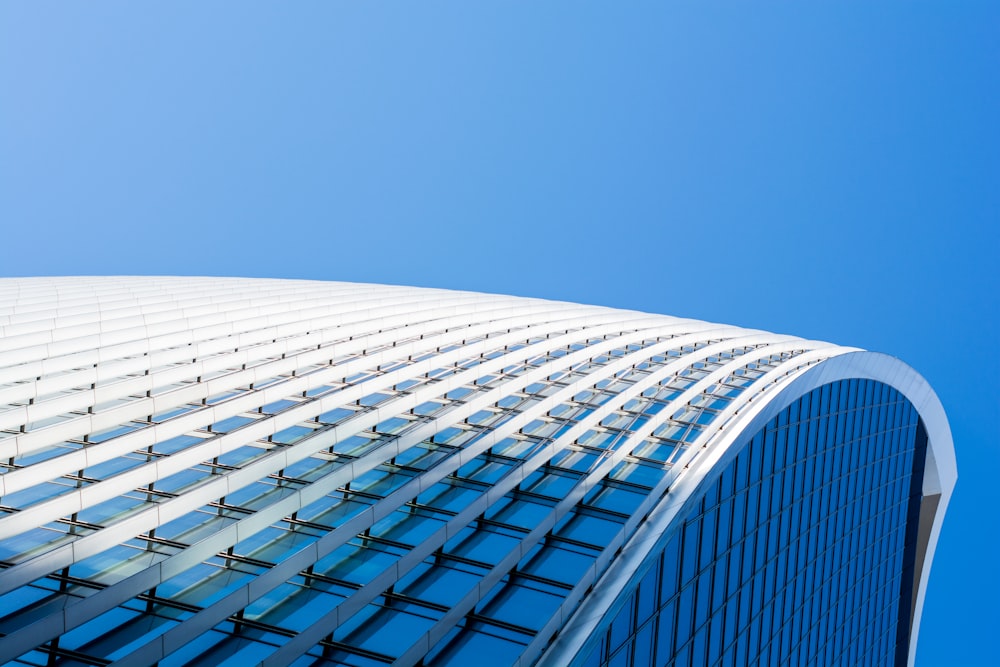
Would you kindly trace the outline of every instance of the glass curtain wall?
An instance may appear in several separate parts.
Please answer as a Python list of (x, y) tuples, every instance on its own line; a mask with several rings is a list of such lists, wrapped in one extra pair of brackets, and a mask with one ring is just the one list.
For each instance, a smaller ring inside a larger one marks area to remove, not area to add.
[(913, 406), (893, 388), (875, 381), (846, 380), (819, 387), (790, 405), (748, 441), (693, 506), (634, 590), (584, 650), (587, 667), (741, 665), (905, 665), (909, 632), (911, 582), (927, 434)]

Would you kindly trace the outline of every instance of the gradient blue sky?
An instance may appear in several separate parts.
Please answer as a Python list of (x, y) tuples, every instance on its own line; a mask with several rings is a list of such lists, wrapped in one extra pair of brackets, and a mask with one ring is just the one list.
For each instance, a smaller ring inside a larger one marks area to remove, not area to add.
[(563, 3), (353, 3), (339, 2), (5, 3), (0, 6), (0, 226), (4, 275), (157, 274), (267, 276), (397, 283), (529, 295), (683, 315), (830, 340), (898, 355), (927, 377), (949, 411), (961, 474), (934, 565), (919, 643), (918, 665), (1000, 665), (999, 503), (1000, 311), (1000, 2), (963, 2)]

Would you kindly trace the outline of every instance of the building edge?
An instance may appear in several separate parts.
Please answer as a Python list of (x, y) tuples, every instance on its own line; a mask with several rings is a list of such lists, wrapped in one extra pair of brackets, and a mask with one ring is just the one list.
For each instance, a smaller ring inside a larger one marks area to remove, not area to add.
[[(890, 355), (847, 348), (831, 351), (834, 355), (817, 364), (800, 370), (779, 381), (780, 386), (760, 394), (743, 398), (741, 408), (718, 438), (671, 487), (598, 581), (582, 603), (563, 623), (559, 632), (537, 660), (538, 667), (553, 667), (582, 664), (599, 639), (598, 627), (603, 619), (614, 617), (653, 559), (657, 557), (671, 535), (681, 526), (693, 504), (716, 479), (726, 465), (735, 459), (745, 441), (791, 404), (811, 391), (828, 383), (853, 379), (878, 381), (895, 388), (912, 403), (924, 425), (928, 438), (923, 480), (918, 545), (915, 563), (907, 665), (914, 666), (923, 604), (934, 554), (949, 501), (957, 479), (957, 465), (951, 431), (941, 402), (927, 381), (910, 366)], [(602, 581), (624, 582), (613, 586), (601, 586)]]

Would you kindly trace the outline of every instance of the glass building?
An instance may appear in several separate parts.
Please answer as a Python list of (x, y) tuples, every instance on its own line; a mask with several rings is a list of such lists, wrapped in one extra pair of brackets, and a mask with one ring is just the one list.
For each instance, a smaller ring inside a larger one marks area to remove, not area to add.
[(930, 562), (957, 472), (949, 429), (940, 403), (921, 376), (893, 357), (796, 337), (659, 315), (524, 298), (376, 285), (251, 279), (121, 277), (0, 279), (0, 663), (16, 665), (482, 665), (615, 666), (638, 665), (912, 665)]

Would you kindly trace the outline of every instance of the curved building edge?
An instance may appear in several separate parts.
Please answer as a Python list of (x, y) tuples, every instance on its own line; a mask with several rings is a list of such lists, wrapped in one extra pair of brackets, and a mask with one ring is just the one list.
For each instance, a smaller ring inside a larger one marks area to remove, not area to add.
[[(834, 356), (786, 377), (781, 386), (757, 398), (747, 397), (734, 419), (685, 474), (681, 475), (610, 566), (581, 605), (566, 621), (557, 635), (535, 663), (541, 667), (581, 664), (599, 636), (598, 627), (602, 621), (613, 617), (637, 584), (648, 563), (658, 556), (670, 535), (684, 522), (691, 501), (700, 497), (727, 464), (735, 459), (748, 435), (753, 435), (788, 406), (811, 391), (829, 383), (853, 379), (878, 381), (895, 388), (911, 402), (924, 424), (928, 438), (922, 488), (923, 501), (921, 506), (907, 665), (914, 665), (923, 604), (934, 554), (947, 508), (957, 479), (957, 465), (951, 431), (941, 402), (927, 381), (911, 367), (892, 355), (847, 348), (829, 350)], [(601, 586), (606, 581), (619, 582), (612, 586)]]
[[(589, 331), (622, 331), (639, 340), (645, 333), (675, 327), (692, 336), (726, 333), (726, 341), (766, 346), (773, 352), (801, 348), (798, 370), (748, 389), (711, 428), (715, 432), (693, 458), (676, 460), (678, 475), (657, 502), (650, 498), (646, 520), (635, 517), (639, 525), (601, 576), (594, 570), (594, 589), (574, 611), (569, 605), (552, 620), (562, 629), (542, 631), (518, 664), (568, 664), (583, 657), (594, 633), (617, 609), (669, 535), (682, 523), (693, 498), (697, 500), (726, 464), (735, 459), (744, 442), (790, 404), (823, 384), (848, 379), (870, 379), (894, 387), (910, 401), (922, 419), (928, 438), (921, 495), (930, 501), (922, 505), (910, 611), (909, 664), (913, 664), (922, 606), (934, 550), (957, 473), (950, 431), (942, 406), (925, 380), (901, 361), (890, 356), (753, 330), (660, 315), (537, 299), (424, 288), (315, 281), (203, 278), (119, 278), (72, 279), (0, 280), (0, 291), (14, 301), (7, 311), (0, 309), (0, 361), (15, 365), (17, 374), (41, 376), (51, 358), (101, 361), (128, 353), (127, 346), (142, 345), (156, 352), (178, 337), (198, 343), (212, 336), (276, 331), (289, 326), (302, 337), (344, 326), (339, 317), (351, 314), (350, 326), (358, 330), (355, 346), (363, 349), (359, 364), (376, 358), (364, 352), (369, 338), (390, 336), (382, 328), (390, 322), (419, 338), (428, 349), (466, 336), (449, 323), (475, 323), (484, 330), (498, 323), (528, 323), (545, 333), (573, 325)], [(30, 434), (11, 437), (2, 445), (19, 453), (22, 439), (33, 452), (44, 443)], [(30, 631), (5, 637), (0, 644), (38, 639)], [(14, 480), (0, 475), (0, 494), (12, 491)], [(448, 339), (430, 336), (448, 321)], [(20, 488), (32, 481), (29, 470), (16, 477)], [(38, 507), (7, 523), (28, 522)], [(544, 634), (555, 639), (543, 652)], [(8, 571), (5, 585), (17, 583)], [(615, 368), (624, 368), (630, 361), (622, 359)], [(164, 643), (161, 636), (146, 646)], [(108, 489), (124, 481), (106, 483)], [(30, 564), (18, 572), (32, 572)], [(44, 509), (55, 512), (55, 502)], [(504, 336), (516, 337), (512, 328)]]

